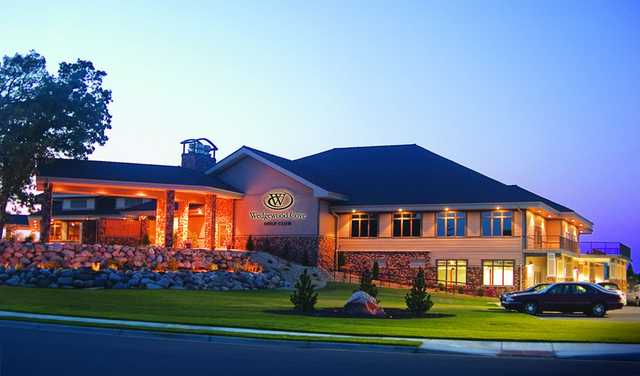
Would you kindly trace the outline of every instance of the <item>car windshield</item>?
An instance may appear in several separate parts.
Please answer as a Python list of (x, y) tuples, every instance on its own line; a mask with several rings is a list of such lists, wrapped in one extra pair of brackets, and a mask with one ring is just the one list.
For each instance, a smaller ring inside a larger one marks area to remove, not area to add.
[(533, 287), (532, 286), (532, 291), (538, 292), (544, 290), (547, 286), (548, 288), (549, 284), (540, 284)]
[(599, 290), (604, 291), (609, 293), (611, 292), (610, 289), (608, 289), (599, 284), (593, 284), (592, 286), (598, 289)]
[(604, 283), (599, 285), (606, 289), (611, 290), (619, 290), (619, 288), (616, 284), (610, 283)]

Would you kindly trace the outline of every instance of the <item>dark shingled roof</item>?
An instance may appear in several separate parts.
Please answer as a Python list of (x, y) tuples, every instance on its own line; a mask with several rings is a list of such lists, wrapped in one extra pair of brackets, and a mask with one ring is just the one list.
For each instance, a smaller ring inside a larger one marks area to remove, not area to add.
[(28, 216), (26, 215), (20, 215), (8, 214), (7, 220), (6, 223), (8, 225), (15, 225), (28, 226)]
[(345, 205), (386, 205), (480, 203), (543, 202), (560, 211), (567, 212), (572, 210), (517, 186), (504, 184), (414, 144), (363, 147), (336, 148), (295, 160), (286, 159), (248, 147), (245, 147), (266, 159), (327, 190), (345, 195), (349, 198)]
[(72, 178), (145, 183), (168, 184), (211, 187), (239, 193), (237, 189), (225, 183), (216, 177), (207, 175), (202, 172), (177, 166), (143, 164), (116, 162), (84, 160), (60, 159), (54, 159), (39, 168), (38, 175), (45, 177)]

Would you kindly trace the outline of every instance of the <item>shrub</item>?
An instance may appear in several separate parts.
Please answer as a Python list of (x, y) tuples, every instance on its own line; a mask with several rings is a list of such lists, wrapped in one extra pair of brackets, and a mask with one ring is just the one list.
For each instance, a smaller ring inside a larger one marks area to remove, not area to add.
[(372, 280), (373, 280), (371, 272), (367, 268), (362, 272), (359, 290), (365, 292), (374, 298), (379, 302), (381, 301), (377, 298), (378, 290)]
[(479, 296), (484, 296), (484, 289), (481, 287), (480, 287), (476, 289), (476, 294)]
[(299, 278), (295, 285), (295, 290), (290, 297), (290, 300), (297, 311), (304, 312), (312, 312), (317, 301), (318, 294), (315, 291), (315, 286), (312, 284), (310, 276), (308, 274), (307, 269), (305, 269)]
[(460, 294), (464, 294), (465, 290), (464, 286), (462, 285), (461, 285), (457, 287), (457, 292)]
[(150, 240), (149, 235), (146, 233), (145, 233), (142, 238), (142, 245), (147, 246), (151, 243)]
[(372, 279), (374, 280), (378, 280), (379, 276), (379, 265), (377, 261), (374, 261), (372, 268)]
[(247, 240), (246, 247), (247, 250), (249, 251), (253, 251), (255, 249), (255, 245), (253, 240), (251, 236), (249, 236)]
[(30, 243), (34, 241), (34, 236), (32, 235), (28, 235), (25, 239), (24, 241)]
[(427, 293), (424, 272), (421, 267), (413, 281), (412, 287), (409, 293), (405, 297), (405, 301), (408, 310), (418, 317), (423, 316), (433, 305), (430, 294)]

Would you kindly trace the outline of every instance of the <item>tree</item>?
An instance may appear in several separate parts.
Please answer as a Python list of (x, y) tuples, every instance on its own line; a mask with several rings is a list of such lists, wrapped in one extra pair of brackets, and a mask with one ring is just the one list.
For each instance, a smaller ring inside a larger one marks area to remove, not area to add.
[(379, 276), (379, 265), (377, 261), (374, 261), (372, 268), (372, 279), (374, 280), (378, 280)]
[(248, 251), (253, 251), (255, 247), (254, 242), (251, 236), (249, 236), (247, 240), (246, 247)]
[(307, 270), (305, 268), (295, 285), (295, 289), (293, 293), (290, 297), (290, 300), (294, 306), (295, 309), (301, 312), (313, 312), (316, 303), (318, 295), (315, 291), (315, 287), (312, 283)]
[(430, 294), (427, 293), (424, 272), (422, 268), (420, 268), (412, 283), (412, 287), (409, 293), (406, 294), (405, 298), (405, 302), (409, 311), (413, 313), (414, 315), (419, 317), (424, 315), (433, 305)]
[(107, 106), (112, 102), (111, 91), (102, 88), (102, 81), (107, 73), (95, 69), (91, 61), (79, 60), (74, 63), (60, 63), (56, 76), (47, 72), (45, 58), (34, 51), (24, 55), (4, 56), (0, 65), (0, 229), (7, 222), (6, 207), (10, 203), (31, 208), (35, 203), (33, 178), (38, 168), (52, 158), (67, 158), (84, 159), (95, 150), (95, 144), (104, 145), (108, 139), (104, 131), (111, 129), (111, 117)]
[(365, 292), (374, 298), (379, 302), (381, 301), (377, 298), (378, 292), (377, 288), (373, 282), (372, 274), (368, 269), (364, 269), (361, 275), (360, 285), (359, 286), (359, 290)]

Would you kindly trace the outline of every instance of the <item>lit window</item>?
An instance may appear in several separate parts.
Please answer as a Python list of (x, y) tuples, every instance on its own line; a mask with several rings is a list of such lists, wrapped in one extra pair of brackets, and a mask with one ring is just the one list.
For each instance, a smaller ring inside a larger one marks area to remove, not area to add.
[(394, 214), (393, 229), (393, 237), (417, 237), (421, 235), (421, 215), (418, 213), (398, 213)]
[(458, 285), (463, 286), (466, 284), (467, 270), (467, 260), (437, 260), (437, 283), (449, 286), (453, 286)]
[(513, 286), (514, 261), (510, 260), (485, 260), (483, 263), (483, 284), (487, 286)]
[(482, 212), (482, 236), (488, 237), (491, 236), (512, 236), (513, 233), (512, 228), (512, 219), (513, 213), (510, 211), (491, 211), (491, 212)]
[(353, 214), (351, 224), (351, 237), (377, 237), (378, 233), (378, 220), (377, 215), (373, 214)]
[(445, 211), (437, 214), (437, 235), (440, 237), (452, 237), (456, 236), (460, 237), (465, 236), (466, 222), (466, 212)]

